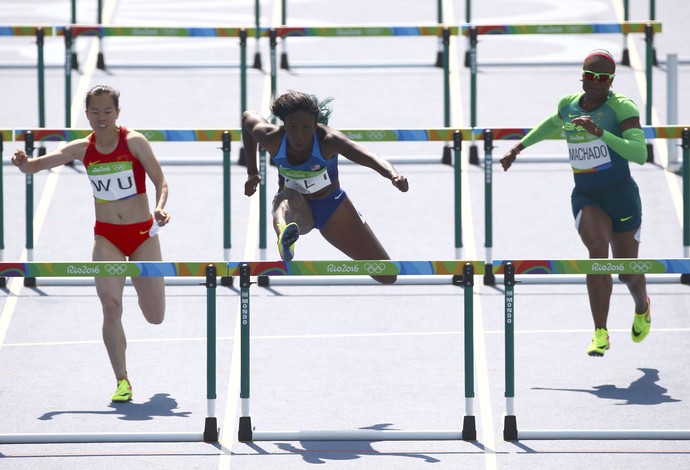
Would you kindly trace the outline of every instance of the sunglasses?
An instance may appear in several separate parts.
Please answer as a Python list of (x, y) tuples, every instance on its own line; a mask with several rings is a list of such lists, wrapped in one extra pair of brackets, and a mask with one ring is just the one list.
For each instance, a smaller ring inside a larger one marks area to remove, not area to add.
[(615, 74), (613, 73), (603, 73), (595, 72), (587, 70), (583, 70), (582, 75), (583, 80), (591, 81), (608, 82), (614, 78)]

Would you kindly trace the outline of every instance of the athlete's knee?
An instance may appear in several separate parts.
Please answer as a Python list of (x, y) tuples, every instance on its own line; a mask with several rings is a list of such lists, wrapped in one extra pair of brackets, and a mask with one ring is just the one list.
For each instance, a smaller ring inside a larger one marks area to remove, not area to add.
[(584, 240), (587, 249), (589, 253), (589, 258), (608, 258), (609, 252), (609, 244), (607, 240), (601, 239), (591, 239), (587, 240)]
[(164, 319), (165, 315), (165, 306), (150, 307), (146, 308), (142, 307), (142, 312), (147, 322), (151, 324), (158, 325), (162, 323)]
[(618, 277), (619, 281), (627, 285), (630, 285), (644, 281), (644, 275), (638, 274), (620, 274)]
[(122, 300), (114, 296), (105, 295), (100, 297), (104, 319), (108, 321), (111, 320), (119, 320), (122, 314)]

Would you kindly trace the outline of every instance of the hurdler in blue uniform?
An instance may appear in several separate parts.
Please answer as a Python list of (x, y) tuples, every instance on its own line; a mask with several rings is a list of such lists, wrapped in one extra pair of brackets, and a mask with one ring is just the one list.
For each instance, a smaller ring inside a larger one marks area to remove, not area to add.
[[(257, 145), (261, 145), (271, 155), (279, 173), (279, 189), (273, 201), (273, 224), (278, 240), (278, 248), (282, 259), (290, 261), (294, 255), (294, 244), (301, 234), (306, 234), (316, 227), (326, 240), (352, 259), (389, 260), (389, 256), (369, 226), (355, 208), (345, 192), (340, 187), (338, 172), (338, 154), (356, 163), (371, 168), (392, 182), (402, 192), (408, 191), (408, 182), (389, 162), (327, 125), (329, 114), (328, 101), (320, 102), (312, 95), (295, 91), (290, 91), (276, 98), (270, 111), (283, 122), (282, 126), (272, 124), (256, 112), (244, 112), (242, 118), (242, 137), (247, 157), (248, 180), (245, 184), (245, 195), (253, 195), (260, 181), (256, 159)], [(372, 276), (381, 283), (395, 283), (396, 276)]]

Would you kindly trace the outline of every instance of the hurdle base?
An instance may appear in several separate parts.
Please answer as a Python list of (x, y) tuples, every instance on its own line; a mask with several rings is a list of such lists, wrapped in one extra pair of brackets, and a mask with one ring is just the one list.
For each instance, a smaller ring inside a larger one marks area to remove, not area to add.
[(648, 143), (647, 146), (647, 151), (648, 155), (646, 164), (647, 163), (654, 163), (654, 144)]
[(447, 145), (443, 147), (441, 164), (444, 164), (452, 166), (452, 159), (451, 155), (452, 147), (448, 145)]
[(289, 70), (289, 64), (287, 54), (286, 52), (282, 52), (281, 54), (280, 61), (280, 68), (284, 70)]
[(3, 277), (0, 277), (0, 287), (2, 287), (3, 288), (7, 286), (7, 278)]
[(103, 53), (101, 52), (98, 53), (97, 62), (97, 69), (100, 70), (106, 70), (106, 67)]
[(475, 416), (465, 416), (463, 420), (462, 440), (467, 441), (476, 441), (477, 439), (476, 425)]
[(25, 277), (24, 280), (23, 285), (26, 287), (36, 287), (36, 278), (34, 277)]
[(247, 416), (239, 417), (238, 438), (239, 442), (250, 442), (254, 440), (254, 435), (251, 422), (251, 417)]
[(475, 165), (479, 165), (479, 162), (478, 147), (474, 144), (470, 146), (469, 161), (469, 163)]
[(204, 430), (203, 437), (204, 442), (210, 443), (214, 443), (218, 442), (219, 434), (219, 429), (216, 417), (207, 417), (205, 421), (205, 426)]
[(504, 424), (503, 437), (505, 441), (513, 441), (518, 440), (518, 435), (516, 419), (516, 415), (506, 415), (504, 418)]
[(486, 263), (485, 266), (485, 273), (483, 277), (483, 279), (484, 285), (488, 285), (493, 286), (496, 284), (496, 278), (493, 272), (493, 267), (492, 263)]
[(682, 274), (680, 280), (681, 284), (690, 285), (690, 274), (686, 273)]
[(453, 275), (452, 278), (452, 284), (456, 286), (464, 286), (464, 276), (462, 275)]
[(261, 287), (268, 287), (270, 284), (270, 277), (266, 275), (261, 275), (257, 277), (257, 285)]
[(233, 287), (234, 282), (232, 276), (222, 276), (220, 279), (220, 285), (222, 286), (229, 287)]

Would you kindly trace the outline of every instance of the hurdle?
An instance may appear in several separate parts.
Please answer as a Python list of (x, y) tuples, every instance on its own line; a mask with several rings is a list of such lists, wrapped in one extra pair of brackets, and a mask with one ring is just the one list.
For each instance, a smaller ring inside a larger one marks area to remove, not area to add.
[(0, 434), (0, 444), (67, 443), (155, 442), (218, 442), (219, 432), (215, 411), (216, 405), (216, 301), (217, 275), (225, 275), (228, 265), (224, 262), (107, 262), (41, 263), (32, 262), (18, 263), (10, 263), (0, 262), (0, 276), (9, 277), (125, 277), (151, 277), (184, 276), (205, 277), (205, 282), (198, 284), (206, 287), (207, 330), (207, 377), (206, 382), (207, 414), (204, 425), (204, 430), (200, 432), (127, 432), (69, 433), (14, 433)]
[(45, 126), (45, 74), (44, 51), (44, 39), (46, 34), (50, 36), (53, 34), (53, 28), (50, 26), (32, 26), (0, 25), (0, 36), (10, 37), (15, 36), (35, 36), (37, 48), (37, 62), (36, 67), (37, 71), (38, 91), (38, 123), (39, 127)]
[[(55, 35), (64, 37), (65, 47), (65, 107), (66, 113), (65, 127), (71, 127), (71, 118), (70, 114), (72, 89), (71, 85), (72, 59), (74, 52), (74, 40), (80, 36), (95, 36), (99, 38), (108, 37), (166, 37), (223, 38), (240, 38), (240, 62), (239, 67), (240, 71), (241, 105), (240, 113), (244, 111), (246, 100), (246, 35), (253, 33), (253, 28), (246, 28), (242, 26), (230, 27), (186, 27), (168, 26), (164, 27), (156, 26), (128, 26), (76, 25), (57, 25), (55, 29)], [(146, 68), (152, 68), (151, 64), (146, 64)]]
[(515, 411), (515, 385), (514, 374), (515, 368), (514, 343), (515, 307), (514, 296), (515, 274), (545, 274), (552, 275), (575, 274), (643, 274), (647, 275), (670, 274), (690, 274), (690, 259), (618, 259), (546, 260), (528, 260), (498, 261), (495, 269), (497, 273), (503, 273), (505, 290), (504, 299), (505, 381), (506, 413), (504, 420), (503, 437), (505, 441), (530, 440), (566, 440), (587, 439), (610, 440), (663, 440), (667, 439), (684, 440), (690, 439), (690, 430), (621, 429), (525, 430), (518, 429)]
[[(242, 442), (274, 440), (286, 441), (305, 440), (460, 440), (476, 441), (476, 426), (474, 412), (473, 293), (473, 275), (483, 273), (484, 266), (481, 262), (456, 260), (448, 261), (386, 261), (374, 260), (340, 261), (247, 262), (228, 263), (228, 274), (240, 276), (241, 362), (240, 392), (241, 412), (238, 428), (238, 439)], [(456, 285), (463, 287), (464, 305), (465, 413), (462, 430), (383, 430), (361, 429), (339, 430), (261, 431), (254, 430), (250, 410), (250, 296), (251, 276), (283, 276), (287, 275), (308, 276), (316, 275), (343, 276), (365, 274), (385, 276), (428, 275), (453, 275), (457, 280)]]
[[(350, 26), (324, 26), (310, 27), (288, 26), (275, 27), (268, 30), (271, 52), (271, 84), (272, 96), (276, 95), (277, 71), (276, 48), (278, 39), (302, 37), (344, 38), (381, 37), (416, 37), (429, 36), (438, 37), (444, 47), (440, 54), (444, 77), (444, 88), (443, 92), (444, 110), (443, 126), (450, 127), (450, 116), (449, 53), (450, 37), (458, 34), (460, 30), (458, 26), (434, 25), (401, 26), (389, 25), (352, 25)], [(417, 67), (424, 66), (424, 64), (389, 64), (388, 67)], [(322, 68), (327, 66), (321, 64), (313, 66)], [(376, 64), (375, 67), (383, 67), (383, 64)], [(357, 67), (350, 63), (347, 67)], [(295, 67), (306, 67), (306, 65), (298, 65)]]
[[(231, 240), (231, 144), (232, 139), (240, 140), (240, 129), (137, 129), (151, 142), (221, 142), (222, 159), (214, 159), (209, 163), (216, 164), (222, 162), (223, 184), (223, 249), (226, 262), (230, 260)], [(15, 141), (24, 141), (26, 153), (30, 158), (33, 154), (35, 142), (66, 141), (87, 137), (92, 131), (91, 129), (14, 129), (11, 133)], [(34, 247), (33, 224), (33, 174), (26, 174), (26, 248), (30, 256)], [(190, 159), (161, 160), (161, 164), (184, 164), (188, 165), (203, 164), (210, 162), (192, 158)], [(41, 284), (63, 285), (68, 284), (73, 285), (79, 282), (72, 279), (55, 279), (51, 280), (45, 279)], [(25, 286), (35, 286), (36, 279), (28, 276), (24, 279)], [(223, 277), (221, 283), (225, 286), (232, 285), (232, 278)], [(188, 284), (190, 280), (178, 279), (174, 284)], [(3, 205), (2, 195), (0, 191), (0, 209)], [(3, 136), (7, 135), (6, 131)]]
[[(280, 68), (283, 69), (290, 69), (287, 53), (286, 39), (284, 35), (282, 38), (281, 45)], [(443, 67), (444, 55), (444, 40), (439, 36), (439, 41), (435, 67)], [(281, 0), (281, 27), (287, 26), (287, 0)], [(436, 13), (437, 21), (438, 25), (443, 25), (443, 0), (437, 0)]]
[[(469, 45), (470, 91), (470, 127), (477, 128), (477, 44), (479, 35), (549, 34), (619, 34), (644, 33), (646, 44), (646, 123), (651, 126), (652, 100), (653, 35), (662, 31), (662, 24), (653, 20), (646, 22), (620, 22), (566, 23), (538, 24), (475, 25), (461, 25), (461, 34), (469, 38)], [(478, 165), (478, 150), (473, 141), (470, 150), (470, 163)], [(551, 62), (548, 65), (565, 65)], [(514, 63), (510, 65), (518, 65)]]
[[(493, 229), (492, 220), (492, 183), (493, 163), (492, 152), (494, 139), (518, 140), (526, 135), (531, 129), (513, 128), (495, 128), (493, 129), (474, 129), (472, 135), (484, 140), (484, 167), (485, 175), (484, 182), (485, 204), (485, 261), (487, 265), (483, 282), (487, 285), (495, 285), (495, 277), (492, 268)], [(683, 244), (683, 256), (690, 259), (690, 129), (686, 126), (642, 126), (646, 139), (680, 139), (683, 156), (682, 178), (683, 210), (682, 222)], [(559, 283), (584, 282), (584, 278), (580, 276), (563, 276), (559, 279), (552, 279), (551, 275), (540, 279), (541, 282), (550, 283)], [(670, 274), (666, 276), (657, 276), (650, 282), (672, 282), (679, 277)], [(524, 157), (520, 156), (519, 162), (542, 162), (546, 160), (539, 157)], [(680, 282), (684, 284), (690, 284), (690, 274), (681, 273)], [(562, 160), (565, 164), (568, 160), (565, 155)], [(539, 282), (526, 279), (525, 282)], [(561, 137), (551, 137), (552, 141)]]
[[(452, 158), (450, 153), (451, 147), (444, 147), (450, 151), (445, 152), (441, 162), (454, 167), (454, 240), (457, 258), (461, 258), (463, 244), (462, 235), (462, 160), (461, 155), (462, 141), (472, 138), (476, 130), (464, 128), (399, 129), (362, 129), (339, 129), (351, 140), (361, 142), (404, 142), (435, 141), (452, 142)], [(260, 229), (259, 248), (265, 251), (267, 247), (267, 229), (265, 221), (267, 217), (266, 190), (266, 171), (267, 165), (265, 152), (259, 154), (259, 169), (262, 180), (259, 190), (261, 199), (260, 208)], [(268, 276), (259, 276), (259, 286), (267, 286), (272, 282), (278, 284), (299, 284), (307, 281), (284, 279), (271, 281)], [(316, 278), (321, 284), (351, 284), (349, 280), (335, 281), (330, 276), (322, 279)], [(425, 282), (418, 278), (411, 283)], [(373, 281), (364, 280), (357, 283), (368, 283)], [(313, 279), (309, 282), (310, 286), (315, 283)], [(426, 281), (430, 283), (439, 283), (436, 281)], [(401, 283), (407, 283), (404, 279)]]

